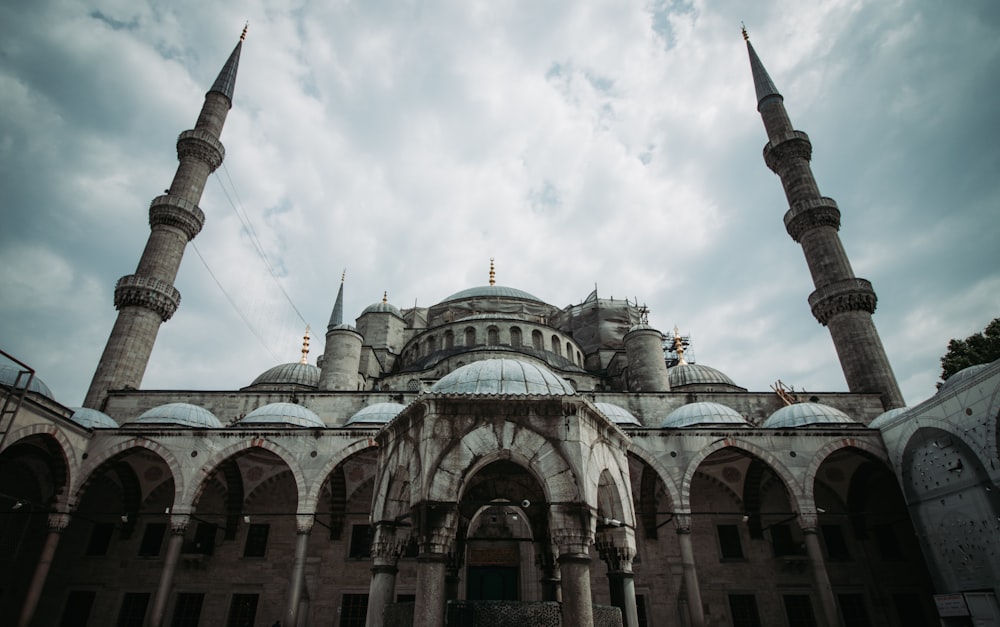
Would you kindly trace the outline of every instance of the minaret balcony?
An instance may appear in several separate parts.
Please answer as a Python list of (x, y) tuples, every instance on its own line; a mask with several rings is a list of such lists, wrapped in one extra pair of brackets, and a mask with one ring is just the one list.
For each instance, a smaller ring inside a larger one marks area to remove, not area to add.
[(171, 284), (155, 278), (132, 275), (127, 275), (120, 278), (115, 286), (114, 301), (116, 309), (120, 310), (124, 307), (135, 306), (144, 308), (159, 314), (163, 322), (170, 319), (179, 305), (181, 298), (180, 294)]
[(182, 160), (186, 157), (194, 157), (208, 164), (212, 172), (220, 166), (225, 156), (225, 150), (223, 144), (211, 133), (203, 129), (192, 129), (181, 132), (177, 141), (178, 160)]
[(819, 323), (825, 326), (831, 318), (839, 314), (855, 311), (863, 311), (873, 315), (876, 308), (877, 298), (871, 283), (867, 279), (857, 278), (849, 278), (825, 285), (815, 290), (808, 298), (812, 313)]
[(157, 197), (151, 202), (149, 212), (149, 223), (151, 228), (157, 225), (166, 225), (180, 229), (186, 234), (189, 241), (193, 239), (201, 230), (205, 221), (205, 214), (196, 204), (177, 196), (169, 195), (162, 195)]
[(766, 164), (771, 170), (780, 175), (779, 169), (791, 159), (803, 159), (808, 162), (811, 158), (812, 146), (807, 134), (801, 131), (791, 131), (772, 138), (763, 148), (763, 156)]
[(839, 231), (841, 215), (837, 204), (832, 198), (822, 197), (800, 200), (794, 203), (786, 213), (784, 217), (784, 222), (787, 231), (794, 241), (800, 242), (802, 235), (808, 231), (821, 226), (830, 226)]

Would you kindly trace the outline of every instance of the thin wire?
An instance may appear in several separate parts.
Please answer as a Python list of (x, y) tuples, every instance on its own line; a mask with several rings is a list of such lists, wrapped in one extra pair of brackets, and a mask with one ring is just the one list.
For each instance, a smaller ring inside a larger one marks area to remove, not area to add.
[(306, 320), (285, 290), (277, 276), (265, 253), (250, 219), (243, 206), (227, 168), (223, 162), (222, 168), (225, 173), (238, 203), (234, 203), (221, 178), (215, 173), (217, 179), (223, 192), (244, 228), (247, 232), (255, 249), (275, 283), (295, 313), (303, 324), (309, 324)]
[(270, 348), (229, 294), (222, 285), (208, 264), (195, 243), (191, 240), (190, 244), (205, 267), (207, 271), (227, 300), (243, 321), (251, 332), (276, 362), (281, 361)]

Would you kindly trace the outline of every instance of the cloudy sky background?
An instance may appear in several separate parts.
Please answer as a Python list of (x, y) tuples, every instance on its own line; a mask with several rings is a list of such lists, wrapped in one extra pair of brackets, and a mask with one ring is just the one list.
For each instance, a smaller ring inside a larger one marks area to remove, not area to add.
[[(297, 361), (304, 326), (255, 252), (234, 205), (247, 214), (285, 292), (315, 331), (310, 361), (322, 352), (322, 336), (343, 268), (347, 269), (345, 316), (350, 320), (384, 293), (398, 307), (428, 306), (459, 290), (486, 283), (490, 257), (496, 257), (498, 280), (560, 306), (581, 302), (597, 283), (601, 297), (636, 298), (649, 305), (651, 325), (691, 334), (696, 361), (719, 368), (753, 391), (765, 390), (777, 379), (810, 392), (847, 390), (829, 334), (812, 319), (806, 299), (813, 288), (800, 248), (784, 232), (785, 195), (760, 156), (765, 141), (739, 23), (744, 20), (797, 128), (809, 133), (814, 145), (813, 167), (822, 193), (838, 200), (844, 217), (841, 235), (857, 275), (872, 280), (880, 300), (875, 320), (909, 405), (931, 396), (948, 339), (977, 332), (1000, 313), (1000, 126), (996, 116), (1000, 71), (1000, 4), (994, 1), (692, 1), (398, 2), (45, 0), (0, 4), (0, 347), (34, 367), (64, 405), (80, 404), (115, 318), (111, 295), (116, 278), (133, 272), (148, 235), (147, 203), (169, 185), (176, 167), (175, 136), (193, 125), (206, 92), (249, 19), (234, 104), (222, 136), (228, 156), (201, 199), (207, 226), (187, 250), (176, 285), (184, 299), (175, 317), (162, 327), (142, 387), (235, 390), (275, 363)], [(230, 296), (220, 291), (198, 252)]]

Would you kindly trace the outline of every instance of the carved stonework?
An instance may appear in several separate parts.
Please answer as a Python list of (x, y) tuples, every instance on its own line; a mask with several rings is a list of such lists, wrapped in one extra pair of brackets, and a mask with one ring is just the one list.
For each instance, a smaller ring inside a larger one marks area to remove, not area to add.
[(127, 306), (139, 306), (158, 313), (164, 323), (170, 319), (180, 304), (180, 294), (171, 284), (151, 277), (142, 277), (134, 275), (126, 275), (119, 279), (115, 287), (114, 302), (116, 309), (120, 310)]
[(220, 141), (209, 132), (199, 129), (193, 129), (182, 132), (179, 136), (177, 142), (178, 159), (181, 160), (186, 157), (194, 157), (206, 163), (213, 172), (220, 166), (225, 156), (225, 150)]
[(151, 202), (149, 213), (149, 223), (151, 227), (158, 225), (172, 226), (181, 230), (186, 234), (189, 241), (193, 239), (201, 230), (205, 221), (205, 216), (202, 210), (196, 205), (176, 196), (166, 195), (160, 195)]
[(856, 311), (863, 311), (870, 314), (874, 313), (877, 303), (877, 297), (869, 281), (858, 278), (853, 278), (832, 283), (816, 290), (809, 297), (809, 302), (814, 316), (820, 324), (825, 326), (832, 317), (839, 314)]
[(632, 530), (627, 528), (619, 528), (614, 530), (598, 531), (595, 540), (595, 545), (602, 560), (606, 562), (609, 572), (632, 573), (632, 563), (636, 554)]
[(191, 516), (187, 514), (171, 514), (170, 519), (171, 535), (184, 535), (190, 523)]
[(839, 231), (841, 214), (836, 202), (831, 198), (823, 198), (803, 200), (795, 203), (784, 216), (784, 221), (788, 234), (798, 243), (802, 235), (811, 229), (822, 226), (830, 226)]
[(51, 532), (61, 533), (69, 525), (71, 518), (70, 514), (65, 512), (58, 512), (54, 513), (50, 513), (47, 519), (48, 530)]
[(790, 164), (793, 160), (802, 159), (808, 162), (811, 158), (812, 146), (806, 133), (799, 131), (793, 131), (766, 144), (763, 150), (763, 156), (766, 164), (774, 173), (781, 175), (780, 169)]

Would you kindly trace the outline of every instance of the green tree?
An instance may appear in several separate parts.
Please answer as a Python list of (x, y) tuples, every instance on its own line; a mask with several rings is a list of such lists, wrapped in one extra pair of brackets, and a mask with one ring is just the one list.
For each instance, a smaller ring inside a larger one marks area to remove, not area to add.
[(963, 340), (953, 339), (949, 341), (947, 353), (941, 358), (942, 370), (941, 378), (943, 382), (957, 372), (968, 367), (980, 364), (989, 363), (1000, 358), (1000, 318), (995, 318), (986, 327), (983, 332), (976, 333)]

